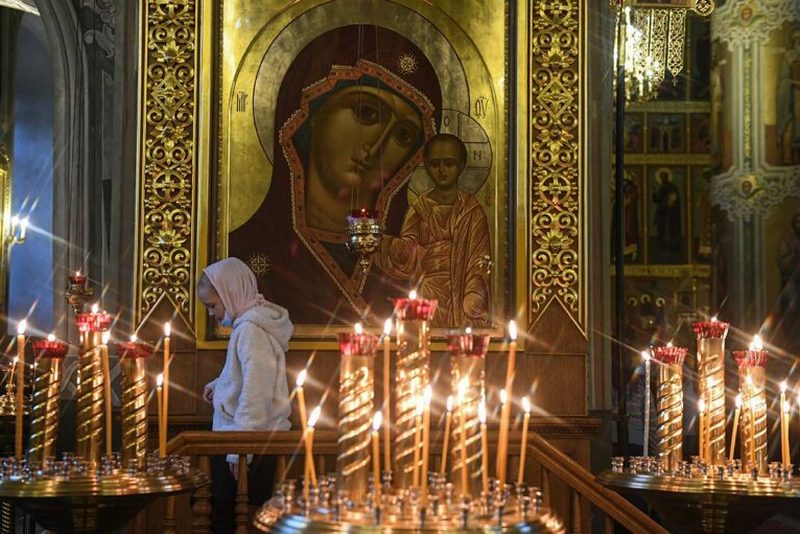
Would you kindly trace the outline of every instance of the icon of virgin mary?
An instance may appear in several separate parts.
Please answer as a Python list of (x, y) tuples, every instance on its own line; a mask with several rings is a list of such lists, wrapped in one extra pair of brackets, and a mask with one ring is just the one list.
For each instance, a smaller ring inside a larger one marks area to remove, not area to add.
[[(345, 246), (346, 216), (350, 210), (360, 208), (378, 209), (387, 233), (399, 234), (408, 205), (408, 177), (421, 160), (424, 143), (437, 131), (441, 116), (441, 89), (433, 67), (423, 53), (408, 39), (386, 28), (369, 25), (351, 25), (334, 29), (317, 37), (297, 55), (280, 84), (276, 105), (272, 139), (260, 139), (262, 147), (273, 144), (274, 169), (267, 197), (249, 221), (230, 233), (229, 254), (243, 259), (258, 254), (268, 257), (270, 270), (259, 282), (261, 292), (270, 300), (287, 308), (296, 324), (349, 324), (366, 316), (381, 318), (391, 314), (392, 298), (406, 293), (409, 287), (397, 287), (374, 266), (362, 271)], [(262, 65), (258, 76), (269, 76), (269, 66)]]

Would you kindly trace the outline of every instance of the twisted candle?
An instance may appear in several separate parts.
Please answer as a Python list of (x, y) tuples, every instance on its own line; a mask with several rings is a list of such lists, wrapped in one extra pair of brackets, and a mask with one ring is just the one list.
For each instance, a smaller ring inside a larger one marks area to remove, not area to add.
[(437, 304), (436, 300), (417, 299), (415, 294), (408, 299), (398, 299), (395, 304), (397, 322), (396, 326), (398, 347), (396, 363), (397, 389), (395, 404), (395, 442), (394, 453), (397, 488), (406, 489), (413, 485), (413, 473), (422, 467), (414, 464), (416, 408), (418, 398), (429, 384), (429, 331), (428, 322), (433, 316)]
[(100, 352), (97, 347), (100, 343), (101, 331), (90, 331), (83, 334), (83, 351), (79, 358), (79, 371), (80, 381), (78, 385), (76, 428), (76, 454), (95, 466), (99, 463), (103, 438), (103, 419), (104, 415), (103, 394), (104, 389), (103, 370)]
[(658, 364), (657, 368), (656, 397), (657, 424), (656, 433), (657, 437), (656, 450), (658, 457), (669, 471), (675, 471), (682, 459), (683, 394), (682, 367), (687, 352), (687, 348), (667, 346), (668, 347), (652, 347), (653, 357)]
[(725, 425), (726, 421), (725, 400), (724, 351), (724, 341), (727, 334), (728, 324), (713, 318), (709, 321), (694, 323), (694, 329), (697, 339), (697, 351), (699, 383), (699, 396), (707, 399), (708, 407), (708, 414), (706, 424), (708, 429), (707, 436), (708, 441), (706, 445), (709, 452), (708, 462), (712, 465), (726, 465), (726, 440)]
[[(489, 343), (489, 336), (465, 334), (448, 336), (448, 349), (451, 355), (451, 390), (459, 392), (461, 408), (454, 413), (455, 419), (453, 424), (452, 471), (457, 493), (478, 495), (481, 490), (482, 478), (480, 408), (484, 395), (485, 365), (485, 357)], [(462, 442), (465, 446), (466, 454), (468, 488), (462, 488), (462, 480), (458, 476), (462, 468)], [(465, 436), (463, 442), (461, 436), (462, 428)], [(463, 426), (461, 420), (462, 414), (465, 420)]]
[(373, 423), (374, 359), (378, 338), (369, 334), (339, 334), (339, 342), (341, 354), (340, 385), (337, 470), (341, 489), (347, 490), (352, 499), (361, 502), (367, 493), (370, 470), (370, 452), (371, 438), (370, 429)]
[(765, 388), (766, 384), (765, 366), (768, 352), (761, 350), (760, 341), (751, 345), (751, 350), (745, 351), (734, 351), (734, 357), (739, 367), (739, 382), (742, 386), (743, 402), (741, 417), (741, 440), (742, 462), (748, 471), (754, 468), (760, 473), (767, 473), (767, 409)]
[(121, 457), (124, 466), (128, 467), (134, 461), (139, 469), (144, 468), (147, 451), (148, 434), (147, 413), (147, 396), (146, 359), (152, 354), (152, 347), (137, 342), (136, 337), (132, 336), (130, 343), (118, 343), (118, 352), (120, 356), (122, 397), (121, 414), (122, 437), (121, 446)]
[(28, 453), (28, 460), (35, 465), (42, 465), (47, 458), (55, 456), (55, 441), (58, 429), (59, 415), (59, 399), (62, 375), (62, 363), (67, 350), (66, 344), (58, 342), (52, 336), (46, 341), (38, 341), (33, 344), (34, 350), (39, 356), (34, 388), (31, 424), (31, 432)]

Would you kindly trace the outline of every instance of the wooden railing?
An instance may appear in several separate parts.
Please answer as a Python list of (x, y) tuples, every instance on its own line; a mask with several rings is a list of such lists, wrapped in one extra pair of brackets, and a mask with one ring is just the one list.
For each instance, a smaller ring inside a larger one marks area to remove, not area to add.
[[(605, 533), (613, 533), (617, 524), (634, 533), (666, 533), (666, 530), (618, 494), (601, 486), (590, 472), (535, 432), (530, 432), (525, 473), (526, 483), (540, 486), (545, 506), (551, 507), (565, 523), (567, 532), (580, 533), (591, 530), (592, 520), (599, 521)], [(247, 534), (253, 510), (248, 504), (246, 454), (275, 455), (278, 459), (278, 477), (297, 474), (297, 465), (292, 466), (292, 458), (297, 459), (296, 465), (302, 460), (301, 431), (273, 432), (222, 432), (192, 431), (182, 433), (169, 442), (168, 449), (171, 454), (192, 456), (196, 465), (210, 476), (210, 456), (221, 454), (238, 454), (240, 458), (235, 512), (236, 534)], [(209, 534), (211, 522), (210, 486), (204, 486), (195, 492), (189, 513), (189, 499), (167, 502), (165, 509), (164, 534), (189, 531), (189, 522), (193, 532)], [(315, 463), (319, 473), (335, 470), (336, 430), (321, 430), (316, 431), (314, 446)], [(511, 435), (509, 450), (508, 473), (517, 473), (520, 436), (518, 432)], [(441, 451), (441, 436), (432, 435), (432, 469), (441, 461), (434, 451)], [(490, 433), (490, 442), (495, 442), (494, 437)]]

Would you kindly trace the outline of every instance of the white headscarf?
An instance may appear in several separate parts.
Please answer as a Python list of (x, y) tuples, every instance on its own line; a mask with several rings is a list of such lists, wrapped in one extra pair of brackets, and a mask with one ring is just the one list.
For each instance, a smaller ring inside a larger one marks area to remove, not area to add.
[(266, 300), (258, 291), (256, 277), (250, 268), (238, 258), (230, 257), (207, 266), (203, 271), (219, 295), (226, 311), (222, 324), (226, 326), (232, 326), (233, 322), (245, 312), (253, 307), (265, 304)]

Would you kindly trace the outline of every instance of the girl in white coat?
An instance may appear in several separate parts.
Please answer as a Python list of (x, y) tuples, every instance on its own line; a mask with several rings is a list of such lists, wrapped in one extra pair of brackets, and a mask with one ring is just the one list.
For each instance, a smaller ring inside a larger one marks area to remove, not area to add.
[[(223, 326), (232, 327), (225, 363), (220, 375), (205, 387), (203, 398), (214, 406), (212, 430), (219, 431), (268, 430), (290, 430), (290, 409), (284, 357), (294, 328), (285, 309), (267, 301), (258, 293), (255, 274), (238, 258), (227, 258), (205, 268), (198, 284), (198, 298), (207, 308), (209, 315), (220, 321)], [(212, 458), (212, 470), (214, 505), (214, 532), (233, 532), (238, 455), (229, 455)], [(269, 495), (275, 471), (274, 458), (256, 456), (251, 461), (248, 476), (251, 504), (261, 504)]]

